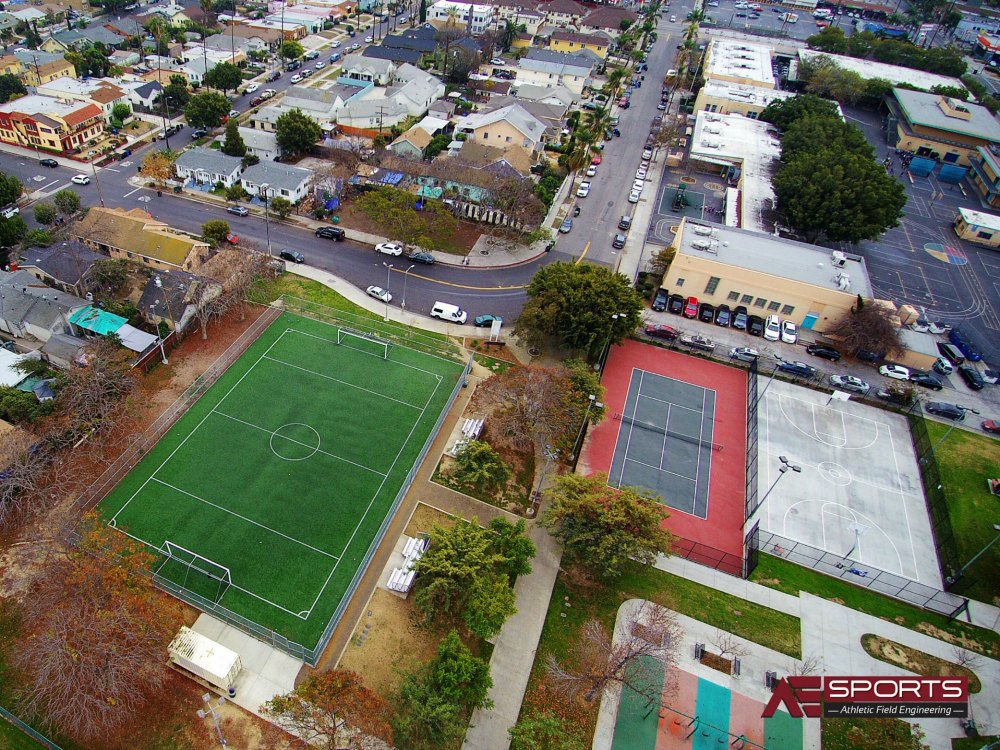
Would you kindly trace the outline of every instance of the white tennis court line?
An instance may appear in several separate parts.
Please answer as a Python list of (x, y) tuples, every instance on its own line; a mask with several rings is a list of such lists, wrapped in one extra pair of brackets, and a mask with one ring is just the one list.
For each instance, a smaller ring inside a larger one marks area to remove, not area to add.
[[(644, 394), (640, 394), (642, 398), (670, 405), (680, 409), (684, 409), (695, 413), (699, 413), (697, 409), (656, 397)], [(700, 386), (695, 386), (700, 388), (704, 391), (705, 389)], [(685, 381), (677, 381), (681, 383)], [(659, 377), (665, 377), (664, 375)]]
[(656, 470), (662, 473), (672, 475), (689, 482), (696, 483), (697, 479), (696, 477), (689, 477), (678, 473), (668, 469), (663, 469), (656, 466), (637, 459), (626, 457), (624, 461), (628, 462)]
[(668, 403), (667, 405), (666, 424), (664, 428), (663, 437), (661, 444), (661, 455), (659, 465), (659, 470), (663, 471), (663, 462), (666, 456), (666, 448), (668, 433), (672, 404)]
[[(618, 479), (618, 489), (620, 489), (624, 480), (625, 466), (628, 457), (631, 440), (635, 423), (635, 415), (638, 407), (638, 403), (641, 396), (641, 388), (644, 371), (639, 370), (639, 383), (636, 392), (631, 415), (628, 435), (627, 437), (621, 473)], [(634, 378), (636, 368), (633, 368), (632, 377)], [(618, 438), (621, 434), (621, 423), (620, 425)], [(630, 391), (632, 381), (630, 377)]]
[[(356, 525), (355, 529), (343, 549), (345, 555), (361, 526), (364, 522), (374, 503), (380, 493), (403, 451), (409, 444), (414, 431), (423, 419), (427, 406), (432, 402), (443, 380), (439, 378), (434, 389), (428, 398), (419, 416), (413, 423), (410, 430), (378, 488), (371, 498), (362, 517)], [(319, 593), (307, 612), (307, 619), (311, 614), (337, 569), (342, 558), (339, 558), (331, 570)]]
[[(336, 347), (343, 344), (337, 344), (335, 340), (329, 339), (307, 332), (292, 328), (288, 328), (285, 332), (292, 332), (328, 343)], [(430, 375), (440, 380), (442, 376), (434, 372), (406, 363), (390, 359), (387, 361), (396, 365), (409, 368), (422, 373)], [(384, 358), (376, 354), (351, 347), (347, 347), (361, 354), (383, 360)], [(433, 354), (428, 354), (424, 352), (417, 352), (420, 354), (453, 364), (455, 363)], [(399, 344), (403, 348), (409, 348), (404, 345)], [(411, 348), (410, 351), (416, 351)], [(390, 343), (394, 346), (397, 344)]]
[[(308, 448), (314, 448), (314, 446), (292, 439), (268, 429), (220, 411), (214, 411), (217, 415), (271, 435)], [(384, 477), (385, 474), (374, 469), (321, 449), (315, 448), (316, 452), (327, 456), (335, 460), (343, 462), (372, 473)]]
[(412, 409), (420, 409), (420, 407), (392, 397), (339, 379), (331, 376), (316, 372), (295, 364), (273, 357), (266, 357), (266, 359), (298, 370), (322, 378), (335, 382), (339, 384), (365, 392), (377, 397), (394, 402)]

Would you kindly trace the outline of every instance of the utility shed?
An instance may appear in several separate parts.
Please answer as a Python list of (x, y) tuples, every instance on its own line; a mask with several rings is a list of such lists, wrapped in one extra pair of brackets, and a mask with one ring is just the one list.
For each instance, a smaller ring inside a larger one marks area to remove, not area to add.
[(172, 664), (223, 690), (227, 690), (233, 686), (243, 667), (239, 654), (183, 625), (167, 649)]

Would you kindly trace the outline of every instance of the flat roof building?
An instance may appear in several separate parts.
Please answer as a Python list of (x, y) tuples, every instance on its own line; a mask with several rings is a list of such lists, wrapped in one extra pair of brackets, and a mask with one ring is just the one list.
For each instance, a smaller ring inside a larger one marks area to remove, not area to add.
[(776, 87), (771, 60), (771, 51), (768, 47), (743, 41), (717, 38), (710, 43), (704, 65), (704, 79), (726, 81), (733, 83), (751, 85), (772, 89)]
[(964, 84), (957, 78), (940, 75), (906, 67), (864, 59), (806, 49), (799, 49), (799, 60), (803, 63), (817, 63), (825, 58), (840, 68), (856, 73), (866, 80), (875, 79), (883, 79), (895, 85), (905, 84), (928, 92), (936, 86), (965, 88)]
[(699, 91), (695, 104), (695, 111), (703, 111), (724, 114), (738, 114), (756, 119), (764, 108), (774, 101), (784, 100), (795, 96), (792, 92), (718, 80), (707, 80)]
[(959, 207), (957, 216), (954, 222), (954, 229), (961, 238), (974, 243), (994, 248), (1000, 247), (1000, 216), (979, 211)]
[(1000, 122), (985, 107), (938, 94), (917, 92), (906, 89), (895, 88), (885, 99), (889, 111), (888, 132), (890, 145), (951, 164), (971, 165), (977, 153), (977, 147), (1000, 144)]

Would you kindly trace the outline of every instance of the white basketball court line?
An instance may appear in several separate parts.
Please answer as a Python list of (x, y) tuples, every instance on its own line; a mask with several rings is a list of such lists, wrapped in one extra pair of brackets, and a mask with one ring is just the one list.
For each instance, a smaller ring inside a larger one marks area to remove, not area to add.
[[(760, 422), (758, 493), (761, 498), (770, 491), (759, 515), (761, 529), (851, 560), (929, 585), (941, 586), (940, 573), (918, 468), (905, 417), (852, 401), (830, 403), (827, 394), (773, 380), (758, 411)], [(802, 473), (779, 474), (779, 455), (802, 467)]]

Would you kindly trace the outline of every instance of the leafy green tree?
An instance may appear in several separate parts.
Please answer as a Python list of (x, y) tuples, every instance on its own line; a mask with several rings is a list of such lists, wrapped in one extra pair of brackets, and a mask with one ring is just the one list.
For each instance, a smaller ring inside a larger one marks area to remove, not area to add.
[(668, 515), (664, 505), (650, 493), (627, 487), (617, 489), (610, 487), (604, 474), (586, 476), (568, 474), (557, 477), (549, 494), (551, 502), (541, 521), (563, 545), (565, 560), (584, 566), (599, 578), (609, 580), (619, 578), (630, 559), (651, 565), (658, 555), (670, 553), (674, 536), (662, 526)]
[(424, 150), (424, 159), (430, 161), (447, 148), (452, 139), (452, 135), (445, 133), (441, 133), (434, 136), (430, 142)]
[(9, 219), (0, 218), (0, 247), (12, 247), (22, 240), (28, 233), (28, 227), (19, 214)]
[(23, 192), (23, 185), (17, 177), (0, 172), (0, 207), (6, 206), (17, 201)]
[(823, 115), (808, 115), (797, 120), (791, 124), (782, 136), (782, 160), (789, 163), (801, 153), (814, 151), (819, 143), (825, 148), (837, 147), (863, 155), (871, 159), (875, 157), (874, 149), (859, 128), (844, 122), (837, 117), (830, 117)]
[(606, 345), (618, 343), (633, 332), (639, 324), (643, 307), (642, 299), (626, 277), (602, 266), (556, 262), (539, 269), (528, 286), (528, 301), (515, 324), (515, 331), (522, 340), (540, 347), (547, 336), (556, 338), (562, 346), (585, 353), (592, 358), (597, 358)]
[(280, 47), (280, 54), (283, 60), (293, 60), (301, 58), (305, 51), (305, 50), (302, 44), (293, 40), (285, 40)]
[(493, 548), (502, 559), (498, 568), (506, 575), (511, 586), (515, 583), (517, 576), (528, 575), (531, 571), (530, 561), (536, 554), (535, 545), (525, 533), (526, 526), (524, 519), (519, 519), (517, 523), (513, 524), (501, 517), (496, 517), (490, 521), (488, 528), (494, 536), (491, 540)]
[(544, 711), (520, 718), (517, 724), (508, 731), (511, 739), (510, 750), (585, 750), (586, 746), (579, 736), (578, 727), (572, 726), (552, 712)]
[(131, 115), (132, 111), (128, 104), (122, 103), (120, 102), (113, 107), (112, 113), (114, 118), (124, 123)]
[(456, 467), (454, 471), (454, 478), (462, 484), (482, 492), (500, 490), (512, 476), (512, 470), (502, 459), (500, 455), (486, 441), (470, 440), (455, 456)]
[(835, 103), (813, 95), (799, 95), (786, 99), (772, 101), (761, 113), (758, 119), (774, 124), (781, 131), (786, 131), (795, 120), (811, 115), (824, 115), (835, 118), (840, 118)]
[(437, 657), (428, 665), (427, 676), (436, 693), (470, 712), (478, 708), (488, 708), (493, 704), (488, 698), (488, 693), (492, 685), (488, 662), (473, 655), (455, 630), (451, 630), (439, 643)]
[(166, 104), (172, 110), (179, 110), (185, 108), (190, 98), (187, 80), (183, 75), (174, 74), (170, 76), (169, 82), (163, 89), (162, 96), (166, 97)]
[(823, 60), (817, 64), (811, 63), (806, 65), (804, 70), (800, 72), (801, 79), (805, 81), (808, 93), (832, 99), (842, 103), (855, 104), (864, 96), (867, 87), (866, 80), (857, 72), (844, 69), (830, 61)]
[(293, 207), (290, 201), (280, 196), (270, 199), (270, 210), (283, 219), (287, 218)]
[(53, 197), (54, 204), (59, 213), (64, 216), (69, 216), (74, 214), (81, 209), (81, 200), (79, 196), (75, 191), (68, 189), (64, 189), (57, 192)]
[(22, 244), (24, 248), (37, 247), (48, 247), (52, 245), (54, 240), (50, 232), (40, 229), (30, 230), (22, 239)]
[(275, 124), (276, 129), (275, 133), (277, 142), (285, 153), (296, 154), (308, 152), (322, 136), (322, 130), (317, 122), (313, 118), (298, 109), (294, 109), (281, 115), (277, 120)]
[(0, 419), (15, 423), (26, 423), (51, 412), (55, 402), (39, 403), (33, 392), (22, 391), (14, 387), (0, 386)]
[(187, 103), (184, 110), (187, 123), (193, 127), (202, 127), (211, 128), (218, 127), (231, 108), (230, 100), (222, 94), (215, 92), (205, 92), (192, 96)]
[(808, 37), (805, 41), (810, 49), (836, 54), (845, 54), (848, 50), (848, 43), (847, 38), (844, 32), (840, 27), (831, 25), (822, 29), (817, 33)]
[(239, 127), (238, 123), (234, 118), (227, 122), (225, 133), (225, 138), (221, 148), (222, 152), (228, 155), (243, 158), (247, 152), (247, 148), (239, 132)]
[(468, 721), (463, 715), (461, 707), (436, 693), (430, 684), (414, 673), (404, 677), (396, 705), (398, 710), (392, 720), (394, 741), (397, 747), (405, 747), (411, 750), (438, 750), (443, 747), (450, 747), (460, 742), (468, 727)]
[(444, 204), (437, 201), (420, 202), (409, 192), (390, 187), (380, 187), (375, 190), (364, 193), (357, 202), (358, 208), (368, 217), (383, 227), (387, 235), (404, 243), (415, 245), (432, 250), (447, 246), (457, 226), (457, 220)]
[(26, 88), (21, 80), (12, 74), (7, 73), (0, 75), (0, 103), (5, 103), (12, 99), (27, 93)]
[(203, 224), (201, 228), (202, 239), (209, 243), (212, 247), (216, 247), (223, 242), (230, 233), (230, 227), (227, 221), (218, 219), (211, 220)]
[(33, 212), (36, 220), (39, 224), (46, 225), (51, 225), (56, 221), (57, 215), (56, 207), (50, 203), (35, 203), (33, 207)]
[(128, 278), (129, 263), (123, 259), (103, 259), (95, 262), (91, 267), (90, 278), (102, 289), (112, 292), (118, 291), (124, 286)]
[(234, 64), (226, 62), (221, 62), (212, 68), (205, 74), (204, 79), (205, 85), (213, 88), (222, 90), (224, 93), (238, 88), (242, 81), (242, 75), (239, 68)]

